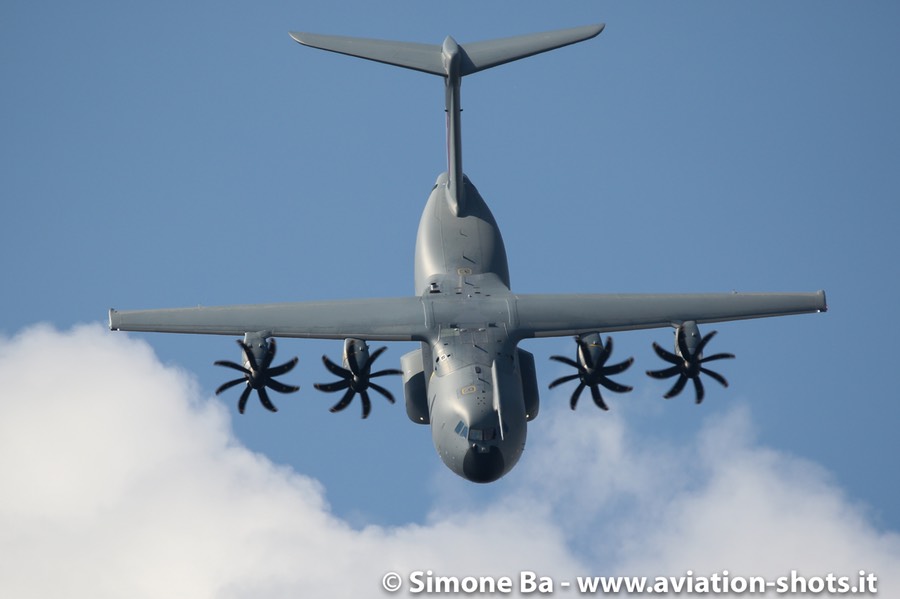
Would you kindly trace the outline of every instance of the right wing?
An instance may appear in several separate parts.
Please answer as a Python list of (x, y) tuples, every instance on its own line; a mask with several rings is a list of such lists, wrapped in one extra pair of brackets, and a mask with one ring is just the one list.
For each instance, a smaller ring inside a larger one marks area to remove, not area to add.
[(735, 293), (697, 294), (616, 294), (594, 295), (520, 295), (514, 296), (517, 329), (522, 338), (564, 336), (593, 332), (608, 332), (677, 326), (691, 320), (698, 324), (828, 311), (824, 290), (812, 293)]
[(420, 297), (405, 297), (314, 302), (287, 303), (125, 311), (109, 310), (109, 326), (110, 330), (199, 334), (240, 335), (250, 332), (265, 332), (265, 336), (282, 337), (332, 339), (352, 338), (383, 341), (409, 341), (425, 339), (427, 333), (425, 308)]

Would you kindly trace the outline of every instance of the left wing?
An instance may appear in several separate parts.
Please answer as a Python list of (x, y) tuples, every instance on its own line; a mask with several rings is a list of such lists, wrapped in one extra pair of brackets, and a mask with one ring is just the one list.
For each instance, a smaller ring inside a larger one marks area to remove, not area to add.
[(109, 326), (110, 330), (154, 332), (233, 335), (240, 336), (250, 332), (262, 332), (267, 337), (281, 337), (335, 339), (354, 338), (366, 340), (393, 341), (424, 340), (427, 333), (425, 309), (421, 297), (405, 297), (314, 302), (288, 303), (126, 311), (109, 310)]

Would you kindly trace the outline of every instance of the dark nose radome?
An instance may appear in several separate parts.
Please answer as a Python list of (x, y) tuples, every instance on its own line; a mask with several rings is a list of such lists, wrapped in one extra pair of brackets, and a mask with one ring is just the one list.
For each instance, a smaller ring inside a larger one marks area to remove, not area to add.
[(463, 465), (463, 471), (466, 478), (474, 482), (483, 483), (488, 483), (499, 479), (504, 473), (504, 462), (502, 452), (495, 446), (491, 446), (488, 452), (480, 452), (474, 447), (469, 448), (464, 458)]

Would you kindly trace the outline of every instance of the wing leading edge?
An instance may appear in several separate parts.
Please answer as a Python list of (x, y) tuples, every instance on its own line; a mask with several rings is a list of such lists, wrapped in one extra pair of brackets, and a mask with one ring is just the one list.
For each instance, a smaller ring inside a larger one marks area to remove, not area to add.
[(608, 332), (677, 326), (690, 320), (699, 324), (727, 321), (821, 312), (828, 311), (824, 290), (811, 293), (734, 293), (712, 294), (620, 294), (598, 295), (515, 295), (516, 326), (522, 338), (564, 336), (592, 332)]

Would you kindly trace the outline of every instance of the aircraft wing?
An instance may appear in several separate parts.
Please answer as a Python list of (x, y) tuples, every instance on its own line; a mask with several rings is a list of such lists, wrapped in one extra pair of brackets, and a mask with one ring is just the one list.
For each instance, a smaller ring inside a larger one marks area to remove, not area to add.
[(828, 311), (824, 290), (812, 293), (732, 293), (710, 294), (618, 294), (596, 295), (514, 295), (517, 328), (522, 338), (575, 335), (587, 332), (607, 332), (676, 326), (694, 320), (697, 324)]
[(266, 336), (304, 338), (333, 339), (355, 338), (367, 340), (396, 341), (423, 340), (427, 332), (423, 302), (420, 297), (404, 297), (313, 302), (285, 303), (126, 311), (109, 310), (109, 326), (111, 330), (129, 331), (232, 335), (241, 336), (248, 332), (265, 332)]
[[(409, 297), (389, 298), (124, 311), (109, 310), (110, 330), (242, 336), (248, 332), (264, 332), (266, 336), (329, 339), (353, 338), (382, 341), (426, 341), (436, 325), (444, 324), (442, 316), (455, 315), (446, 322), (457, 321), (465, 311), (466, 300)], [(607, 332), (676, 326), (694, 320), (697, 324), (827, 311), (824, 291), (810, 293), (636, 294), (570, 295), (498, 295), (479, 304), (483, 311), (476, 310), (476, 320), (509, 320), (511, 334), (518, 338), (564, 336), (592, 332)]]

